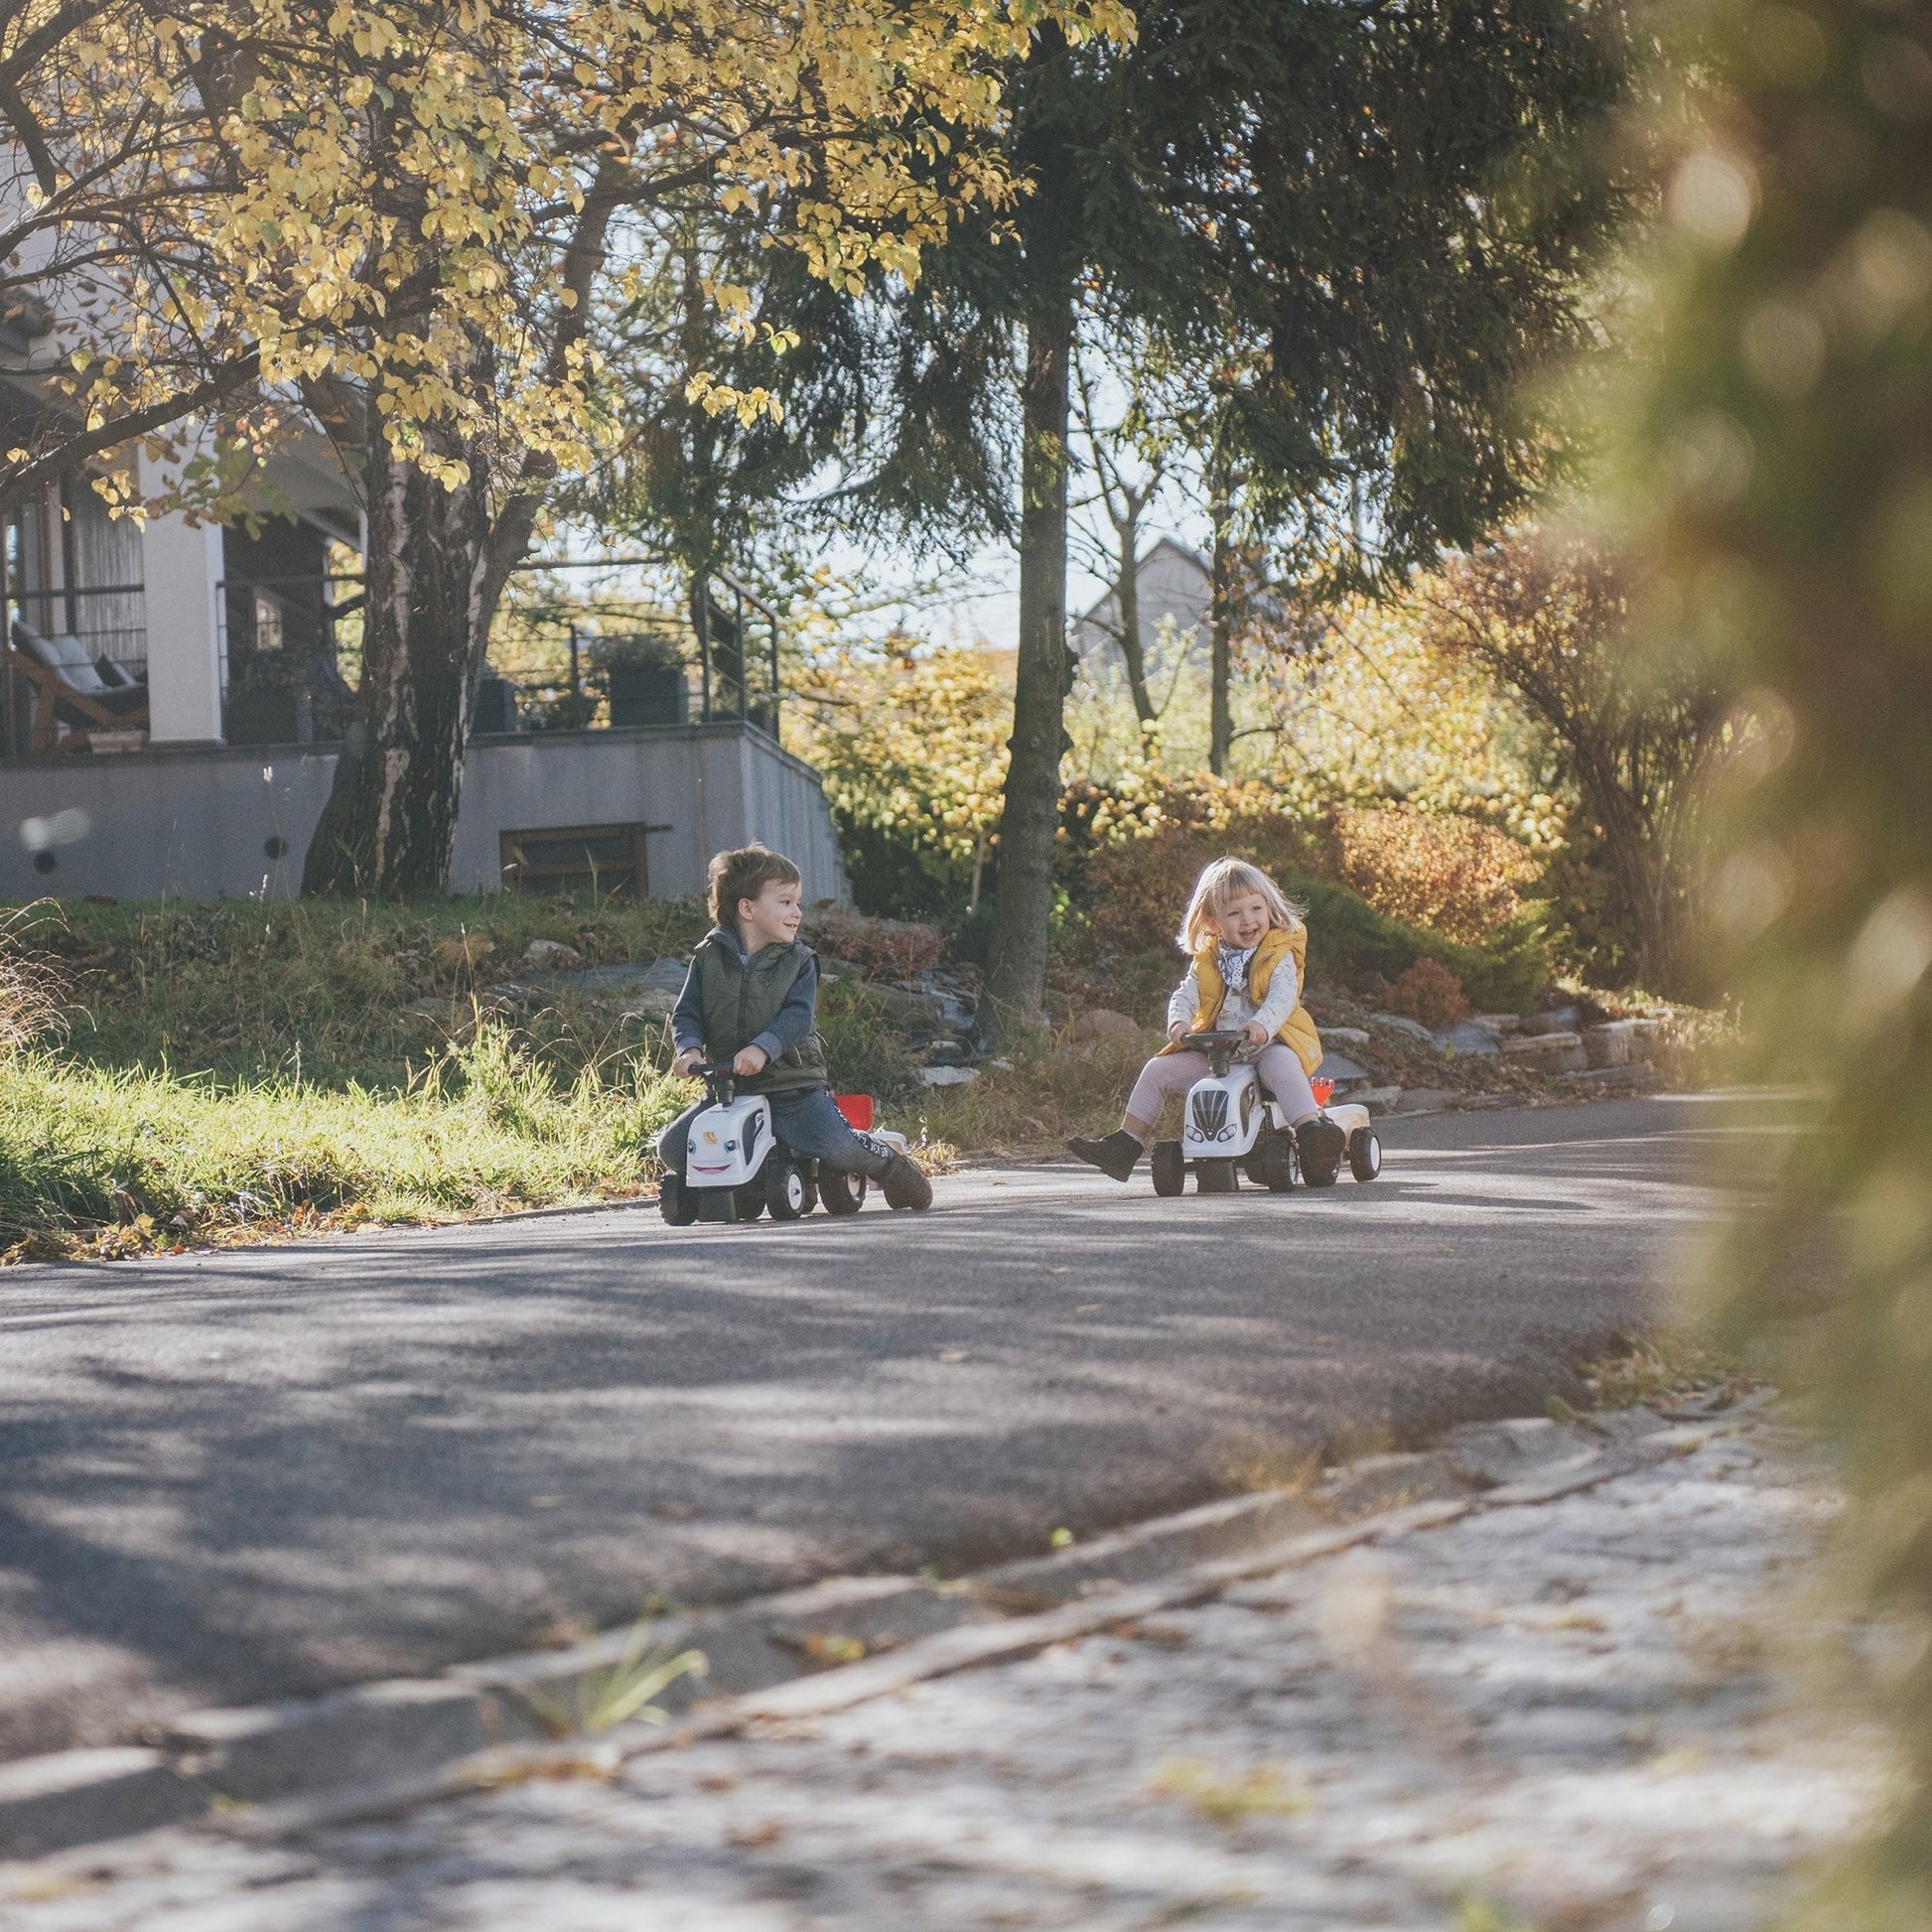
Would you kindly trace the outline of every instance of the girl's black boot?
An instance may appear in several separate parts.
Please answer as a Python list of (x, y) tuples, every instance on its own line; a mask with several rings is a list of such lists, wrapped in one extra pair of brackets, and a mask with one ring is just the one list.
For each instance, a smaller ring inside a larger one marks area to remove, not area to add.
[(1144, 1150), (1142, 1142), (1123, 1128), (1101, 1138), (1074, 1137), (1065, 1144), (1074, 1155), (1118, 1181), (1127, 1182)]

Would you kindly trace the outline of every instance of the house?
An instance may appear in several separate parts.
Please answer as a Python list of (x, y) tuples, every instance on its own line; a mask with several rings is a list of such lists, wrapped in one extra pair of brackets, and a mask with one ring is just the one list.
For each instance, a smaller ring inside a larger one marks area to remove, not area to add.
[[(6, 634), (15, 647), (0, 683), (0, 898), (287, 897), (298, 893), (306, 847), (328, 796), (353, 694), (344, 661), (359, 638), (360, 516), (351, 487), (320, 437), (285, 445), (262, 476), (260, 515), (228, 526), (172, 513), (138, 525), (111, 517), (83, 475), (69, 477), (4, 526)], [(746, 675), (747, 610), (742, 597), (682, 648), (688, 691), (648, 722), (602, 730), (522, 731), (500, 688), (468, 752), (451, 884), (459, 892), (602, 886), (670, 897), (700, 893), (711, 852), (758, 837), (799, 860), (809, 898), (848, 897), (834, 826), (815, 772), (778, 746), (775, 651), (767, 690)], [(69, 692), (98, 693), (90, 710)], [(17, 373), (0, 360), (0, 386)]]
[[(1153, 656), (1164, 619), (1171, 619), (1184, 656), (1207, 644), (1212, 575), (1208, 562), (1195, 551), (1165, 535), (1143, 554), (1136, 573), (1143, 648)], [(1069, 625), (1069, 642), (1095, 683), (1121, 683), (1125, 675), (1119, 644), (1120, 628), (1119, 599), (1112, 590)], [(1180, 667), (1171, 661), (1165, 667), (1171, 675)]]

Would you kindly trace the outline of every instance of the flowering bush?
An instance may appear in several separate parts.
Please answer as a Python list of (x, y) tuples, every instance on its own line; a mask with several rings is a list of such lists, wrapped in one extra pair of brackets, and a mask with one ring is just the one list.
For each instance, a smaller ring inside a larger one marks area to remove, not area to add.
[(1457, 814), (1427, 813), (1408, 806), (1343, 809), (1333, 819), (1335, 875), (1381, 910), (1462, 944), (1478, 945), (1500, 933), (1524, 912), (1521, 890), (1538, 876), (1537, 862), (1522, 844), (1491, 826)]
[(989, 667), (984, 653), (951, 647), (883, 657), (856, 653), (832, 654), (811, 668), (792, 710), (787, 744), (816, 767), (842, 828), (905, 853), (942, 894), (970, 896), (994, 849), (1002, 806), (1012, 703), (1010, 691)]
[(1268, 788), (1257, 782), (1230, 782), (1200, 774), (1109, 788), (1086, 785), (1069, 787), (1062, 806), (1063, 865), (1094, 941), (1132, 953), (1171, 945), (1201, 868), (1219, 856), (1249, 859), (1279, 881), (1310, 872), (1316, 855), (1314, 842), (1299, 821), (1284, 812)]

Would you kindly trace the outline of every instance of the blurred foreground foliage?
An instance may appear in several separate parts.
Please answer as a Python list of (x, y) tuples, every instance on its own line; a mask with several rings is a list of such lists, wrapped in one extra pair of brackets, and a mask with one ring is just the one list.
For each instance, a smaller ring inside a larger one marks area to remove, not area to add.
[(1808, 0), (1803, 6), (1712, 0), (1671, 20), (1673, 69), (1696, 77), (1666, 163), (1663, 228), (1645, 263), (1651, 302), (1632, 360), (1637, 388), (1608, 402), (1625, 424), (1627, 532), (1651, 590), (1642, 621), (1656, 648), (1746, 692), (1715, 897), (1760, 1076), (1813, 1089), (1806, 1127), (1767, 1188), (1771, 1208), (1740, 1220), (1722, 1271), (1725, 1305), (1735, 1328), (1786, 1337), (1785, 1375), (1813, 1386), (1839, 1431), (1854, 1496), (1855, 1579), (1868, 1605), (1904, 1626), (1883, 1695), (1902, 1731), (1911, 1779), (1886, 1833), (1832, 1879), (1805, 1921), (1840, 1932), (1917, 1932), (1932, 1921), (1932, 10), (1921, 0)]

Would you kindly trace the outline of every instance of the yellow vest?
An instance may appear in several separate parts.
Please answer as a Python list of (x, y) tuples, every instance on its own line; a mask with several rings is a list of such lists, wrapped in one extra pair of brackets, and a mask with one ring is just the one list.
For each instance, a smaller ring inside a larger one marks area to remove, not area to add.
[[(1307, 928), (1298, 925), (1295, 929), (1271, 928), (1258, 944), (1248, 970), (1249, 997), (1258, 1008), (1264, 1000), (1275, 968), (1285, 956), (1292, 956), (1297, 977), (1298, 1001), (1276, 1037), (1295, 1051), (1311, 1077), (1324, 1055), (1314, 1023), (1298, 996), (1306, 983)], [(1189, 1031), (1211, 1031), (1227, 995), (1219, 969), (1217, 942), (1211, 940), (1196, 953), (1193, 964), (1201, 1001)], [(1163, 1051), (1184, 1050), (1172, 1042)]]

